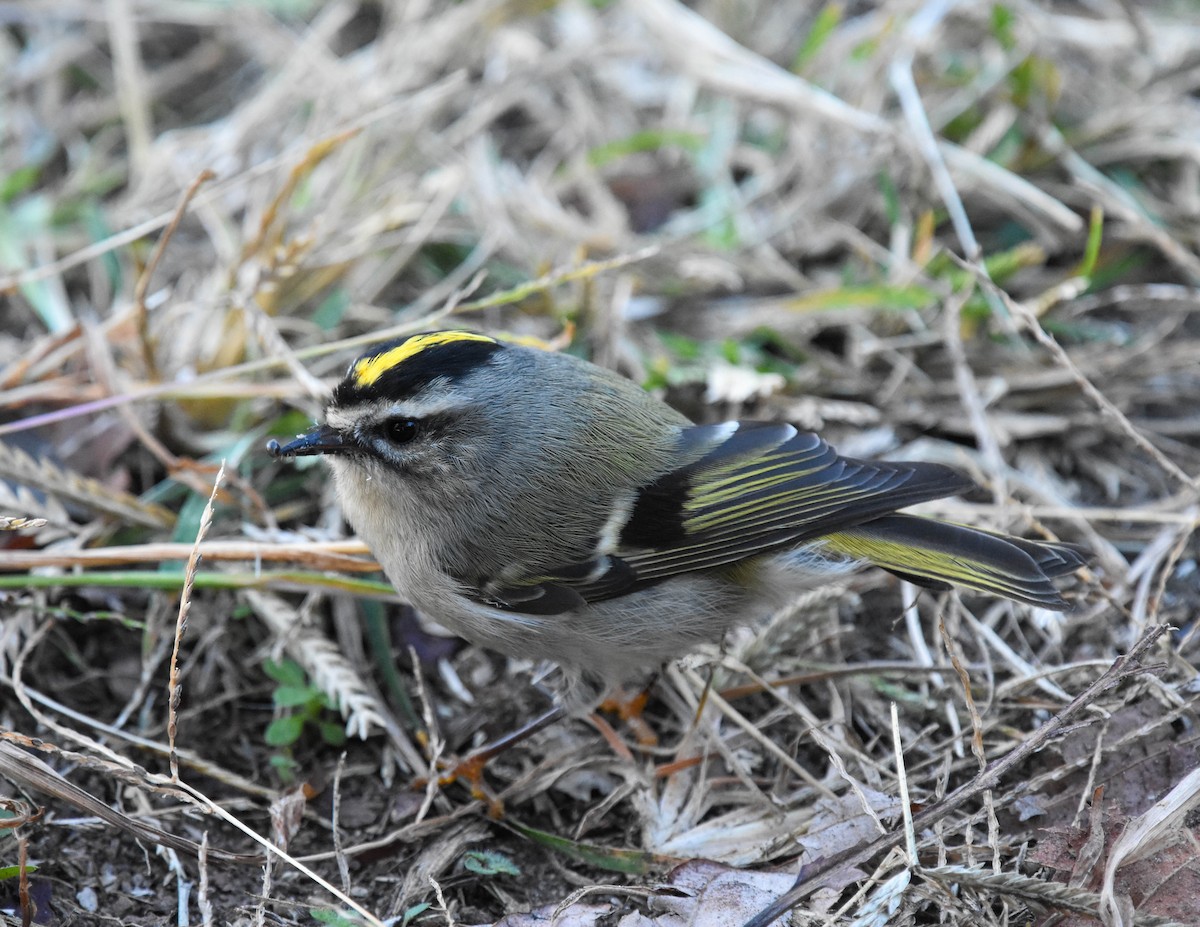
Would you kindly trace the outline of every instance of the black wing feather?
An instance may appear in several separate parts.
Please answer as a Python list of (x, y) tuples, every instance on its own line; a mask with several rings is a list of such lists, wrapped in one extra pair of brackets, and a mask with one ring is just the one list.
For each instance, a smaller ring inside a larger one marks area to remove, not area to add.
[[(693, 463), (667, 473), (642, 492), (655, 498), (651, 511), (657, 524), (680, 525), (682, 536), (655, 543), (652, 530), (637, 522), (646, 510), (638, 501), (615, 554), (632, 566), (640, 581), (659, 579), (678, 573), (728, 564), (782, 546), (803, 543), (924, 501), (964, 492), (975, 484), (958, 471), (936, 464), (863, 461), (839, 456), (821, 437), (782, 424), (741, 422), (735, 433)], [(712, 432), (713, 426), (693, 430)]]
[[(678, 450), (679, 466), (669, 470), (637, 492), (629, 519), (620, 531), (617, 548), (586, 564), (567, 564), (486, 594), (523, 612), (530, 604), (550, 608), (571, 603), (572, 597), (550, 589), (563, 586), (587, 602), (610, 598), (674, 575), (730, 564), (783, 546), (803, 543), (871, 520), (913, 504), (973, 489), (974, 483), (958, 471), (936, 464), (863, 461), (840, 456), (817, 434), (798, 432), (786, 423), (744, 422), (684, 428)], [(529, 596), (530, 587), (547, 589), (545, 597)]]

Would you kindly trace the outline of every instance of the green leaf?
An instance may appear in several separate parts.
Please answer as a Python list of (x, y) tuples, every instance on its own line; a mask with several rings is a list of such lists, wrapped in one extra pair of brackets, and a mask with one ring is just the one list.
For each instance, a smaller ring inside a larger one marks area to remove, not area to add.
[[(171, 541), (178, 543), (191, 543), (196, 539), (204, 512), (209, 498), (192, 491), (185, 500), (179, 511), (175, 525), (172, 532)], [(164, 562), (161, 566), (166, 572), (184, 572), (184, 564), (176, 562)]]
[[(50, 236), (51, 216), (50, 201), (44, 195), (31, 195), (13, 201), (11, 207), (0, 200), (0, 271), (19, 272), (30, 268), (30, 243)], [(19, 285), (20, 293), (37, 314), (48, 332), (61, 334), (75, 324), (69, 307), (47, 280), (30, 280)]]
[[(107, 220), (107, 213), (95, 196), (88, 196), (80, 203), (78, 221), (82, 225), (91, 241), (98, 242), (108, 239), (114, 233)], [(124, 285), (124, 276), (121, 263), (116, 253), (105, 249), (98, 260), (103, 269), (113, 292), (121, 292)]]
[(263, 660), (262, 669), (266, 675), (283, 686), (301, 687), (306, 685), (307, 679), (303, 668), (293, 660), (285, 658), (279, 661), (269, 659)]
[(1097, 204), (1093, 206), (1090, 216), (1088, 239), (1086, 244), (1084, 257), (1078, 275), (1090, 278), (1095, 271), (1099, 257), (1102, 239), (1104, 213), (1102, 207)]
[(336, 286), (325, 297), (317, 307), (312, 316), (311, 321), (323, 331), (330, 331), (342, 321), (345, 311), (349, 306), (351, 302), (349, 291), (344, 286)]
[(1127, 249), (1114, 249), (1114, 254), (1103, 256), (1095, 270), (1090, 276), (1090, 291), (1095, 292), (1126, 281), (1129, 277), (1138, 273), (1153, 272), (1155, 254), (1146, 248)]
[(791, 70), (796, 73), (800, 73), (824, 45), (843, 18), (844, 11), (841, 3), (829, 2), (819, 11), (807, 35), (792, 60)]
[(270, 422), (266, 431), (268, 435), (281, 438), (285, 437), (289, 439), (308, 430), (314, 423), (309, 415), (298, 410), (288, 410)]
[(1058, 98), (1062, 82), (1061, 72), (1050, 59), (1035, 55), (1031, 55), (1013, 68), (1008, 77), (1008, 88), (1013, 103), (1020, 109), (1029, 109), (1036, 102), (1051, 102)]
[(304, 716), (296, 715), (290, 715), (273, 720), (268, 726), (265, 732), (264, 738), (267, 744), (274, 747), (290, 746), (296, 743), (302, 734), (305, 722)]
[(409, 695), (405, 678), (399, 671), (396, 661), (393, 657), (394, 651), (388, 620), (383, 607), (379, 602), (363, 600), (358, 603), (368, 643), (368, 652), (372, 654), (376, 673), (382, 678), (385, 690), (401, 712), (409, 731), (420, 730), (422, 722)]
[(915, 285), (901, 286), (879, 284), (864, 286), (849, 286), (828, 290), (819, 291), (784, 301), (784, 305), (792, 311), (813, 311), (835, 309), (874, 308), (891, 310), (924, 308), (935, 301), (936, 295), (927, 288)]
[(576, 860), (605, 870), (638, 875), (643, 875), (678, 864), (679, 860), (641, 851), (606, 847), (584, 843), (557, 836), (519, 823), (509, 817), (501, 823), (536, 843)]
[(695, 360), (701, 357), (703, 352), (703, 345), (700, 341), (681, 334), (664, 330), (658, 333), (658, 338), (670, 352), (682, 360)]
[(326, 721), (317, 721), (318, 730), (323, 742), (331, 746), (339, 747), (345, 744), (346, 739), (346, 735), (344, 726), (338, 722)]
[(521, 875), (519, 867), (506, 855), (495, 851), (483, 850), (475, 850), (464, 853), (462, 860), (463, 867), (473, 873), (486, 876), (507, 875)]
[(884, 203), (885, 214), (889, 225), (893, 226), (898, 223), (902, 214), (902, 209), (901, 205), (902, 199), (894, 179), (889, 173), (882, 171), (877, 175), (877, 184), (882, 195)]
[(281, 685), (273, 691), (273, 701), (276, 706), (283, 708), (305, 706), (319, 698), (319, 694), (310, 686)]
[(1017, 42), (1014, 29), (1016, 16), (1009, 7), (1002, 4), (993, 4), (991, 11), (991, 31), (1005, 51), (1010, 51), (1016, 46)]
[(881, 677), (871, 677), (870, 682), (873, 688), (890, 700), (902, 705), (912, 706), (928, 711), (932, 706), (930, 701), (924, 696), (919, 693), (907, 688), (901, 683)]
[(39, 181), (41, 174), (41, 165), (28, 164), (17, 168), (0, 179), (0, 202), (9, 203), (17, 196), (31, 189)]
[(432, 906), (430, 902), (421, 902), (407, 909), (403, 914), (401, 920), (401, 927), (407, 927), (410, 921), (426, 911)]
[(865, 62), (875, 55), (879, 48), (879, 38), (869, 38), (860, 43), (852, 48), (850, 55), (851, 60), (857, 62)]
[[(21, 872), (21, 866), (10, 866), (0, 867), (0, 881), (11, 879), (19, 876)], [(36, 872), (38, 867), (31, 865), (27, 865), (23, 868), (26, 874)]]
[(691, 152), (699, 151), (703, 147), (704, 141), (700, 135), (688, 132), (652, 129), (637, 132), (625, 138), (612, 141), (594, 148), (588, 154), (589, 164), (594, 167), (600, 167), (627, 155), (669, 147), (678, 147)]
[(320, 924), (333, 925), (333, 927), (359, 927), (362, 923), (361, 919), (349, 916), (341, 912), (325, 909), (310, 909), (310, 916)]
[(292, 783), (295, 779), (295, 773), (299, 765), (294, 759), (289, 756), (282, 754), (273, 754), (269, 759), (269, 763), (276, 772), (282, 782), (287, 783)]

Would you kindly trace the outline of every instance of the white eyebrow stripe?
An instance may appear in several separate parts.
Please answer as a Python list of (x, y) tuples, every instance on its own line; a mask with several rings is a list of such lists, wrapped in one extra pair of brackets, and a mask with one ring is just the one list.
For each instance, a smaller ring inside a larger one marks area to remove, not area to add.
[(392, 402), (381, 400), (359, 404), (346, 408), (331, 406), (325, 411), (325, 422), (339, 431), (372, 424), (392, 418), (408, 418), (419, 419), (454, 411), (468, 405), (451, 393), (435, 397), (406, 399)]
[(457, 397), (452, 392), (437, 397), (417, 398), (396, 401), (387, 404), (383, 407), (381, 417), (409, 417), (417, 419), (440, 414), (464, 408), (468, 404)]

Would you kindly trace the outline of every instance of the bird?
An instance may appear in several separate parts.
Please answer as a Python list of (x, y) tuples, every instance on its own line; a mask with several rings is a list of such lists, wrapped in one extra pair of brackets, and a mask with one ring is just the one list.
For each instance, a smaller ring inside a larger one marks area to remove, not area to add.
[(794, 599), (799, 593), (864, 566), (875, 566), (929, 590), (958, 587), (1060, 612), (1069, 608), (1056, 582), (1087, 564), (1087, 552), (1075, 544), (1022, 538), (905, 512), (913, 505), (970, 491), (977, 485), (960, 471), (938, 463), (863, 460), (841, 455), (820, 436), (783, 422), (745, 420), (699, 425), (618, 373), (571, 355), (471, 331), (444, 330), (419, 333), (378, 344), (354, 360), (331, 394), (321, 422), (285, 445), (272, 440), (267, 449), (276, 458), (323, 455), (345, 517), (376, 557), (397, 593), (419, 611), (469, 642), (509, 655), (551, 661), (591, 692), (632, 680)]

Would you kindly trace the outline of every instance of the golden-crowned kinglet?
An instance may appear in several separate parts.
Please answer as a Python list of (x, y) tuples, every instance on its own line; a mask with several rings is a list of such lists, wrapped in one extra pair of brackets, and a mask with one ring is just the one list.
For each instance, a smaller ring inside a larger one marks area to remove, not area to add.
[(1084, 565), (1085, 557), (1071, 545), (1029, 541), (896, 511), (974, 487), (969, 478), (943, 465), (857, 460), (840, 456), (821, 438), (784, 424), (748, 421), (699, 426), (614, 372), (575, 358), (466, 332), (441, 330), (382, 344), (355, 361), (332, 395), (323, 422), (285, 446), (270, 442), (276, 457), (324, 454), (331, 466), (345, 515), (376, 556), (400, 595), (424, 613), (472, 642), (512, 655), (548, 659), (598, 681), (621, 682), (706, 642), (831, 575), (868, 562), (925, 587), (962, 586), (1057, 611), (1067, 607), (1051, 581)]

